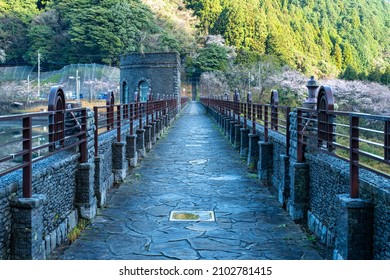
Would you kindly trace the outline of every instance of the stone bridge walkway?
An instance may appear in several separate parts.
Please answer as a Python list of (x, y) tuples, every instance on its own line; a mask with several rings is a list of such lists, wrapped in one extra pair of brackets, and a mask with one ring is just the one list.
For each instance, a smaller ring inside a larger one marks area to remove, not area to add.
[[(166, 259), (222, 259), (226, 260), (243, 259), (321, 259), (313, 244), (282, 208), (266, 187), (260, 185), (253, 173), (249, 173), (244, 162), (225, 138), (221, 135), (216, 126), (198, 103), (192, 102), (170, 129), (141, 163), (131, 173), (120, 187), (112, 189), (109, 194), (107, 207), (100, 212), (91, 225), (86, 228), (79, 239), (56, 258), (63, 259), (141, 259), (145, 260)], [(170, 220), (171, 211), (179, 211), (174, 218), (194, 218), (213, 219), (212, 213), (194, 212), (188, 216), (180, 211), (213, 211), (215, 221), (206, 221)]]

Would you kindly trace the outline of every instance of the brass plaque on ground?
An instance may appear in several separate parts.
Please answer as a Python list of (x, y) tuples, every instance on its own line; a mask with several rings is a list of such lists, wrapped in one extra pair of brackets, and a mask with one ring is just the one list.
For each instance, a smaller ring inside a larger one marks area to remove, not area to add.
[(169, 221), (215, 221), (215, 216), (213, 211), (189, 211), (185, 210), (187, 211), (171, 211)]

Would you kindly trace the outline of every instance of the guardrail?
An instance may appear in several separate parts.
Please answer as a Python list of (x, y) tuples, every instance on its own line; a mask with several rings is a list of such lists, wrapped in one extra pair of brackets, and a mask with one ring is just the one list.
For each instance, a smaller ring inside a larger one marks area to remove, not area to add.
[(298, 134), (298, 141), (297, 158), (299, 162), (304, 162), (304, 154), (306, 147), (316, 151), (324, 152), (349, 162), (350, 170), (350, 198), (359, 198), (359, 168), (364, 168), (385, 177), (390, 178), (390, 116), (371, 115), (349, 112), (334, 111), (334, 102), (332, 93), (330, 87), (322, 86), (319, 91), (316, 111), (305, 108), (297, 108)]
[(264, 136), (266, 143), (268, 140), (269, 130), (286, 135), (286, 155), (289, 155), (290, 141), (290, 120), (289, 116), (291, 108), (287, 106), (278, 106), (278, 92), (273, 89), (271, 96), (271, 104), (263, 104), (253, 103), (252, 104), (250, 94), (245, 103), (238, 100), (238, 96), (236, 94), (233, 101), (203, 97), (201, 100), (202, 103), (212, 108), (216, 111), (225, 116), (227, 116), (234, 120), (238, 123), (242, 123), (244, 128), (248, 128), (248, 122), (250, 122), (252, 129), (252, 133), (256, 134), (256, 126), (260, 125), (264, 127)]
[[(390, 116), (383, 116), (346, 112), (334, 111), (334, 100), (331, 88), (323, 85), (318, 92), (316, 109), (302, 108), (296, 108), (297, 120), (297, 128), (296, 157), (298, 162), (304, 162), (307, 149), (311, 151), (324, 152), (348, 162), (350, 167), (350, 198), (359, 198), (359, 168), (363, 168), (390, 179)], [(264, 138), (267, 143), (269, 130), (286, 135), (286, 155), (289, 155), (291, 136), (290, 117), (291, 107), (278, 105), (278, 91), (271, 91), (271, 104), (259, 104), (251, 102), (251, 95), (248, 94), (246, 102), (239, 101), (239, 95), (235, 92), (233, 101), (214, 98), (201, 98), (202, 103), (223, 115), (232, 119), (246, 127), (251, 124), (253, 134), (257, 133), (255, 128), (260, 124), (264, 129)]]
[(113, 94), (110, 94), (111, 98), (107, 98), (106, 106), (93, 106), (96, 129), (95, 130), (95, 156), (97, 156), (99, 136), (114, 130), (117, 130), (117, 142), (121, 142), (121, 131), (124, 126), (130, 126), (130, 135), (134, 135), (134, 129), (138, 123), (138, 129), (142, 129), (146, 124), (146, 126), (155, 121), (160, 120), (167, 115), (176, 113), (178, 100), (175, 98), (160, 100), (149, 100), (145, 102), (133, 102), (125, 104), (114, 104)]
[(1, 169), (0, 176), (5, 175), (17, 170), (22, 169), (23, 183), (23, 197), (28, 198), (32, 197), (32, 165), (36, 162), (62, 151), (77, 147), (80, 154), (80, 161), (84, 163), (87, 159), (87, 150), (86, 131), (87, 115), (86, 108), (65, 109), (65, 102), (64, 93), (62, 89), (58, 87), (52, 87), (49, 97), (49, 111), (45, 112), (4, 116), (0, 116), (0, 127), (7, 127), (11, 123), (13, 128), (3, 129), (0, 133), (2, 154), (0, 158)]
[[(87, 162), (87, 108), (66, 108), (64, 91), (59, 87), (53, 87), (49, 95), (48, 111), (44, 112), (14, 115), (10, 116), (0, 116), (0, 168), (0, 177), (21, 169), (23, 178), (23, 197), (28, 198), (32, 197), (32, 165), (59, 152), (77, 147), (80, 154), (80, 162)], [(96, 157), (98, 152), (99, 136), (112, 131), (117, 130), (117, 142), (121, 141), (122, 128), (130, 125), (130, 134), (134, 134), (134, 127), (142, 128), (152, 122), (163, 119), (166, 115), (178, 113), (178, 100), (172, 96), (162, 100), (149, 100), (145, 102), (134, 102), (126, 104), (114, 104), (114, 92), (109, 92), (105, 106), (97, 106), (93, 107), (94, 115), (94, 120), (96, 128), (94, 132), (95, 138), (94, 148)], [(188, 101), (185, 97), (182, 104)]]

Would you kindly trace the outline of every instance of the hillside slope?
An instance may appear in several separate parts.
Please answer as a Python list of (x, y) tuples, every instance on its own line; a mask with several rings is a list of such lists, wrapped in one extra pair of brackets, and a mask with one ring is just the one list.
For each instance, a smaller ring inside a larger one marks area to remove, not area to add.
[(276, 55), (281, 61), (302, 72), (320, 75), (334, 76), (341, 73), (348, 79), (365, 78), (371, 75), (370, 80), (376, 80), (377, 76), (385, 72), (390, 63), (390, 3), (386, 0), (260, 0), (185, 0), (188, 8), (193, 9), (194, 13), (200, 20), (199, 28), (206, 34), (219, 34), (225, 37), (227, 45), (232, 45), (241, 51)]

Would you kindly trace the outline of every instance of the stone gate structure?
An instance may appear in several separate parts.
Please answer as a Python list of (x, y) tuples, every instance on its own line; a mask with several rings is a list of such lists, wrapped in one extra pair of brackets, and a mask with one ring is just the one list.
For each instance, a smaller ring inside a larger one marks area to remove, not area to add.
[(121, 58), (120, 67), (121, 70), (120, 75), (120, 97), (121, 103), (126, 103), (136, 101), (135, 96), (142, 102), (146, 101), (150, 95), (152, 100), (165, 99), (174, 96), (180, 99), (180, 58), (178, 53), (149, 53), (145, 54), (135, 53), (133, 54), (129, 54)]

